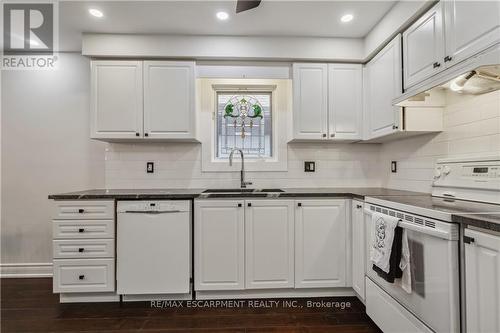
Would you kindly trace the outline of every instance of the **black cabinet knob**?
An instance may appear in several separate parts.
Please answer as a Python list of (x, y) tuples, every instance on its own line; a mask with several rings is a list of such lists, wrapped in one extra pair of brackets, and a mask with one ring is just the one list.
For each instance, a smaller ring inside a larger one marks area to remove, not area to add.
[(144, 136), (147, 137), (150, 135), (147, 133), (145, 133)]
[(433, 63), (433, 68), (437, 68), (441, 66), (442, 65), (438, 62), (434, 62), (436, 63)]
[(79, 233), (83, 233), (84, 232), (84, 228), (79, 228), (78, 231)]
[(394, 125), (391, 127), (394, 129), (398, 129), (398, 126)]
[(139, 137), (140, 135), (141, 134), (137, 132), (135, 133), (136, 137)]
[(247, 206), (250, 207), (253, 205), (250, 203), (248, 203)]
[(357, 208), (360, 209), (362, 208), (362, 205), (357, 205)]
[(452, 57), (451, 56), (447, 56), (444, 58), (444, 62), (447, 62), (452, 60)]
[(78, 213), (80, 213), (80, 214), (85, 212), (84, 209), (80, 209), (79, 208)]
[(302, 203), (297, 203), (297, 206), (300, 207), (302, 206)]
[(79, 280), (82, 280), (86, 277), (83, 275), (79, 275), (78, 279), (79, 277)]
[(242, 207), (242, 204), (240, 203), (238, 203), (238, 207)]
[(81, 253), (84, 252), (84, 248), (79, 248), (78, 251), (79, 252)]
[(327, 136), (324, 132), (322, 135), (322, 137), (326, 137)]

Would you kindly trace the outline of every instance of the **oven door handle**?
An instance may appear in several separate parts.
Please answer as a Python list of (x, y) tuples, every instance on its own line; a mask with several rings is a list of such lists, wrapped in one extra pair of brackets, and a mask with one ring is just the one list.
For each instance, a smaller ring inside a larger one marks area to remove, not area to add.
[[(454, 239), (456, 235), (454, 235), (450, 232), (443, 230), (438, 229), (434, 229), (430, 227), (423, 226), (412, 223), (407, 222), (401, 219), (400, 219), (398, 223), (398, 226), (410, 230), (428, 235), (448, 240), (454, 240)], [(364, 212), (368, 215), (372, 216), (372, 211), (365, 209)]]

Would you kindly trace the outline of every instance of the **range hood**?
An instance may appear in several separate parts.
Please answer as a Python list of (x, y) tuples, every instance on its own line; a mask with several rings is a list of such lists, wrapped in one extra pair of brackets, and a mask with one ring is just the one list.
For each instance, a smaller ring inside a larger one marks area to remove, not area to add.
[(459, 94), (468, 95), (478, 95), (498, 90), (500, 90), (500, 44), (498, 44), (475, 56), (461, 62), (429, 78), (409, 89), (403, 94), (394, 100), (393, 104), (399, 106), (426, 106), (427, 102), (435, 106), (435, 100), (441, 100), (440, 95), (447, 91), (452, 91)]

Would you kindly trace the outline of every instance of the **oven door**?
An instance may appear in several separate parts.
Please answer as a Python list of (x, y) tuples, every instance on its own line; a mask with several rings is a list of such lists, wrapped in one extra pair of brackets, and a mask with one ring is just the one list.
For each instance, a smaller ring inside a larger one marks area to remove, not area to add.
[[(435, 332), (460, 332), (459, 305), (459, 296), (458, 225), (426, 218), (370, 204), (365, 204), (365, 238), (367, 253), (367, 261), (366, 274), (371, 280)], [(391, 216), (396, 216), (401, 219), (398, 225), (407, 230), (410, 252), (411, 281), (412, 289), (411, 294), (407, 293), (396, 283), (390, 283), (378, 276), (372, 268), (369, 252), (373, 242), (372, 221), (371, 217), (373, 210)]]

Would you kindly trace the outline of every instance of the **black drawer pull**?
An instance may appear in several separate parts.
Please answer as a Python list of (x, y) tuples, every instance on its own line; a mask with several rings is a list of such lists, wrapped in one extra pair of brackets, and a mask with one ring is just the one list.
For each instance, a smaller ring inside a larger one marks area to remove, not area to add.
[(85, 210), (81, 208), (78, 210), (78, 214), (79, 213), (81, 214), (85, 212)]
[(79, 228), (78, 231), (80, 233), (82, 233), (86, 230), (83, 228)]
[(475, 239), (474, 241), (474, 238), (466, 236), (463, 237), (464, 243), (469, 244), (474, 243)]
[(242, 207), (242, 204), (240, 203), (238, 203), (238, 207)]
[(137, 132), (135, 133), (136, 137), (139, 137), (140, 135), (141, 134)]
[(150, 135), (147, 133), (145, 133), (144, 136), (147, 137)]
[(327, 135), (326, 134), (322, 134), (322, 137), (326, 137)]
[(79, 252), (81, 253), (84, 252), (84, 248), (79, 248), (78, 251)]
[(451, 56), (447, 56), (444, 58), (444, 62), (447, 62), (452, 60), (452, 57)]
[(250, 207), (253, 205), (250, 203), (248, 203), (247, 206)]
[(433, 64), (433, 68), (437, 68), (441, 66), (441, 64), (437, 62), (436, 62), (434, 63)]
[(357, 205), (357, 208), (360, 209), (362, 208), (362, 205)]
[(301, 207), (302, 205), (302, 203), (297, 203), (298, 207)]
[(79, 275), (78, 279), (79, 277), (79, 280), (82, 280), (86, 277), (83, 275)]

